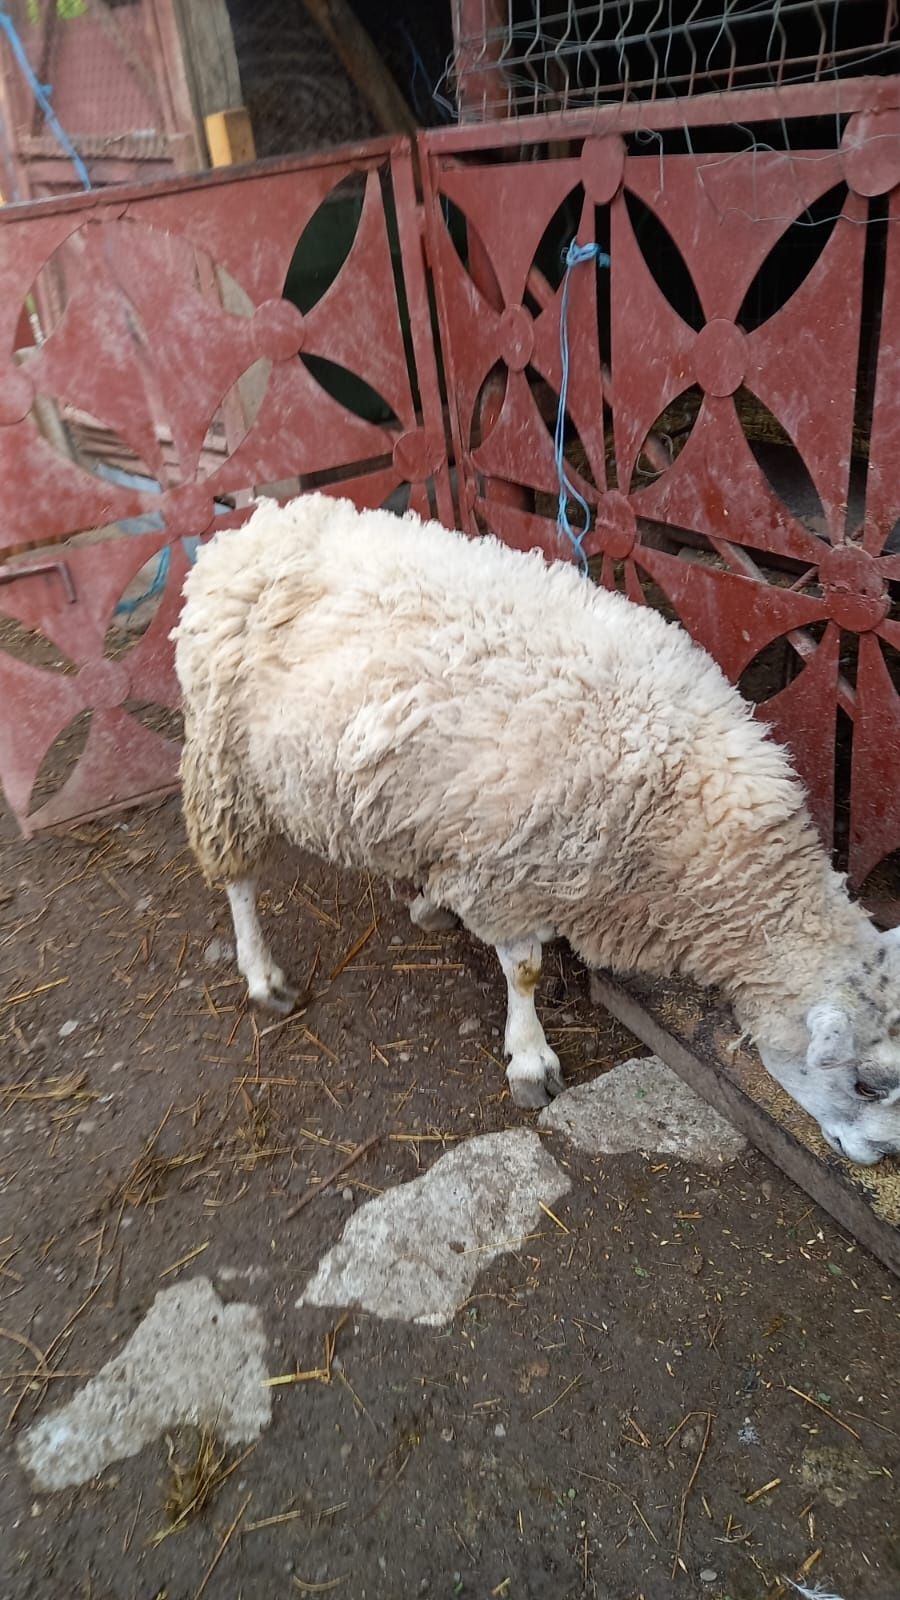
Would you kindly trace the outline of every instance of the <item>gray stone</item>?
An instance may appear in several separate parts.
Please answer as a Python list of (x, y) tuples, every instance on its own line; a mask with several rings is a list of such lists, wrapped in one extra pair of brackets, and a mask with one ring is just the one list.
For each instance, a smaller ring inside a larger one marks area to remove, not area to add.
[(439, 1159), (424, 1176), (392, 1189), (361, 1207), (345, 1226), (341, 1239), (324, 1257), (296, 1306), (358, 1306), (379, 1316), (438, 1326), (447, 1323), (468, 1295), (479, 1272), (501, 1253), (514, 1248), (541, 1219), (540, 1202), (550, 1205), (572, 1187), (535, 1132), (518, 1130), (469, 1138)]
[(746, 1148), (746, 1140), (728, 1122), (703, 1101), (656, 1056), (624, 1062), (602, 1076), (559, 1095), (538, 1117), (540, 1126), (566, 1134), (580, 1148), (592, 1154), (644, 1151), (670, 1155), (704, 1166), (732, 1161)]
[(210, 1428), (229, 1446), (252, 1441), (271, 1420), (271, 1389), (264, 1387), (266, 1338), (257, 1308), (242, 1303), (223, 1305), (208, 1279), (201, 1276), (159, 1293), (145, 1318), (122, 1350), (62, 1408), (33, 1425), (18, 1442), (19, 1457), (39, 1489), (58, 1490), (90, 1481), (111, 1462), (131, 1457), (167, 1430), (186, 1423)]

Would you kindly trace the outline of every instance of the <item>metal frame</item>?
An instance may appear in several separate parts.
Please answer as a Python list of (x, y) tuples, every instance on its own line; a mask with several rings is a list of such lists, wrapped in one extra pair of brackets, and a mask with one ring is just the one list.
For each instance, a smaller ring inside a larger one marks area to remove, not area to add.
[[(758, 707), (793, 751), (825, 842), (834, 837), (839, 720), (853, 723), (849, 832), (841, 842), (857, 888), (900, 843), (900, 701), (884, 655), (900, 648), (900, 554), (885, 548), (900, 514), (900, 387), (896, 379), (900, 314), (900, 78), (796, 86), (649, 104), (630, 103), (487, 125), (470, 124), (421, 134), (429, 259), (435, 277), (463, 525), (554, 556), (570, 554), (555, 526), (558, 479), (551, 438), (559, 388), (560, 281), (549, 279), (536, 259), (564, 202), (572, 208), (571, 232), (586, 244), (602, 229), (613, 259), (608, 283), (592, 269), (578, 268), (570, 284), (570, 435), (577, 435), (569, 473), (593, 509), (594, 525), (587, 543), (602, 583), (669, 608), (740, 683), (782, 639), (794, 665)], [(745, 296), (791, 230), (801, 232), (813, 207), (838, 188), (837, 219), (800, 287), (749, 333), (738, 325)], [(863, 510), (850, 478), (866, 252), (871, 229), (881, 230), (886, 256), (870, 318), (882, 321)], [(749, 398), (790, 445), (820, 507), (817, 528), (777, 491), (748, 447), (740, 409)], [(664, 233), (701, 306), (700, 323), (687, 321), (661, 287), (659, 267), (642, 245), (630, 213), (636, 202)], [(701, 395), (686, 445), (671, 463), (659, 454), (659, 419), (688, 390)], [(467, 271), (446, 220), (453, 208), (464, 220), (479, 272)], [(747, 132), (747, 149), (716, 152), (711, 130), (737, 124)], [(776, 122), (787, 148), (766, 148), (758, 129)], [(855, 682), (842, 664), (851, 639)], [(692, 153), (701, 128), (704, 154)]]

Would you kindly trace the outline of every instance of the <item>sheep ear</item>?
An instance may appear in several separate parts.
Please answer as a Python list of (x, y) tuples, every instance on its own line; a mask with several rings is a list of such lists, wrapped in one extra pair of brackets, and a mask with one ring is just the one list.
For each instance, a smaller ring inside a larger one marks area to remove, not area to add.
[(810, 1038), (807, 1054), (807, 1064), (812, 1069), (842, 1066), (851, 1062), (854, 1054), (854, 1042), (850, 1019), (846, 1012), (828, 1003), (822, 1003), (811, 1007), (806, 1020)]

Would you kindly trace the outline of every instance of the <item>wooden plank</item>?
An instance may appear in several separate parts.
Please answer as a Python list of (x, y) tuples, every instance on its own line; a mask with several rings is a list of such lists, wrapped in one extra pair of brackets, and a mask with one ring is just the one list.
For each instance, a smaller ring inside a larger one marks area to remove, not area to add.
[(215, 112), (223, 112), (242, 105), (243, 97), (237, 55), (226, 0), (177, 0), (176, 14), (186, 72), (197, 115), (202, 119)]
[(244, 107), (236, 107), (231, 109), (209, 113), (204, 118), (205, 129), (211, 164), (214, 168), (255, 161), (255, 143), (249, 115)]
[(684, 982), (668, 980), (654, 983), (630, 979), (627, 984), (604, 973), (591, 975), (591, 997), (604, 1006), (687, 1082), (699, 1095), (740, 1129), (770, 1160), (891, 1271), (900, 1276), (900, 1163), (891, 1159), (871, 1168), (856, 1167), (830, 1150), (815, 1124), (766, 1072), (756, 1052), (740, 1042), (738, 1031), (729, 1011), (716, 1005), (709, 995)]
[(144, 18), (155, 80), (159, 94), (169, 155), (176, 170), (184, 173), (195, 172), (207, 164), (201, 126), (193, 99), (175, 0), (145, 0)]
[(369, 106), (380, 128), (387, 133), (397, 132), (414, 133), (419, 125), (394, 79), (347, 0), (304, 0), (305, 8), (335, 52), (361, 96)]

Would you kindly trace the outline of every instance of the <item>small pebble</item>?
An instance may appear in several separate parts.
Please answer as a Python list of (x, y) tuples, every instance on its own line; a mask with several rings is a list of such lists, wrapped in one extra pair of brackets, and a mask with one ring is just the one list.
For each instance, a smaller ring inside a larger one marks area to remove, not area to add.
[(69, 1019), (61, 1025), (58, 1031), (58, 1035), (61, 1040), (69, 1037), (75, 1032), (79, 1025), (78, 1021), (74, 1019)]
[(149, 894), (143, 894), (135, 903), (135, 912), (139, 914), (145, 913), (150, 907), (153, 897)]
[(402, 946), (403, 942), (402, 938), (398, 935), (394, 935), (390, 941), (390, 946), (396, 948)]
[(713, 1584), (717, 1579), (718, 1575), (716, 1570), (711, 1568), (705, 1568), (701, 1570), (699, 1575), (700, 1581), (706, 1584)]
[(505, 1427), (502, 1423), (497, 1423), (494, 1428), (494, 1436), (499, 1439), (505, 1438), (507, 1431)]
[(481, 1022), (479, 1017), (473, 1015), (468, 1017), (459, 1025), (458, 1034), (460, 1038), (464, 1039), (472, 1036), (478, 1033), (481, 1028)]
[(347, 1203), (352, 1203), (354, 1199), (354, 1192), (352, 1188), (348, 1186), (343, 1189), (342, 1194), (342, 1199)]

